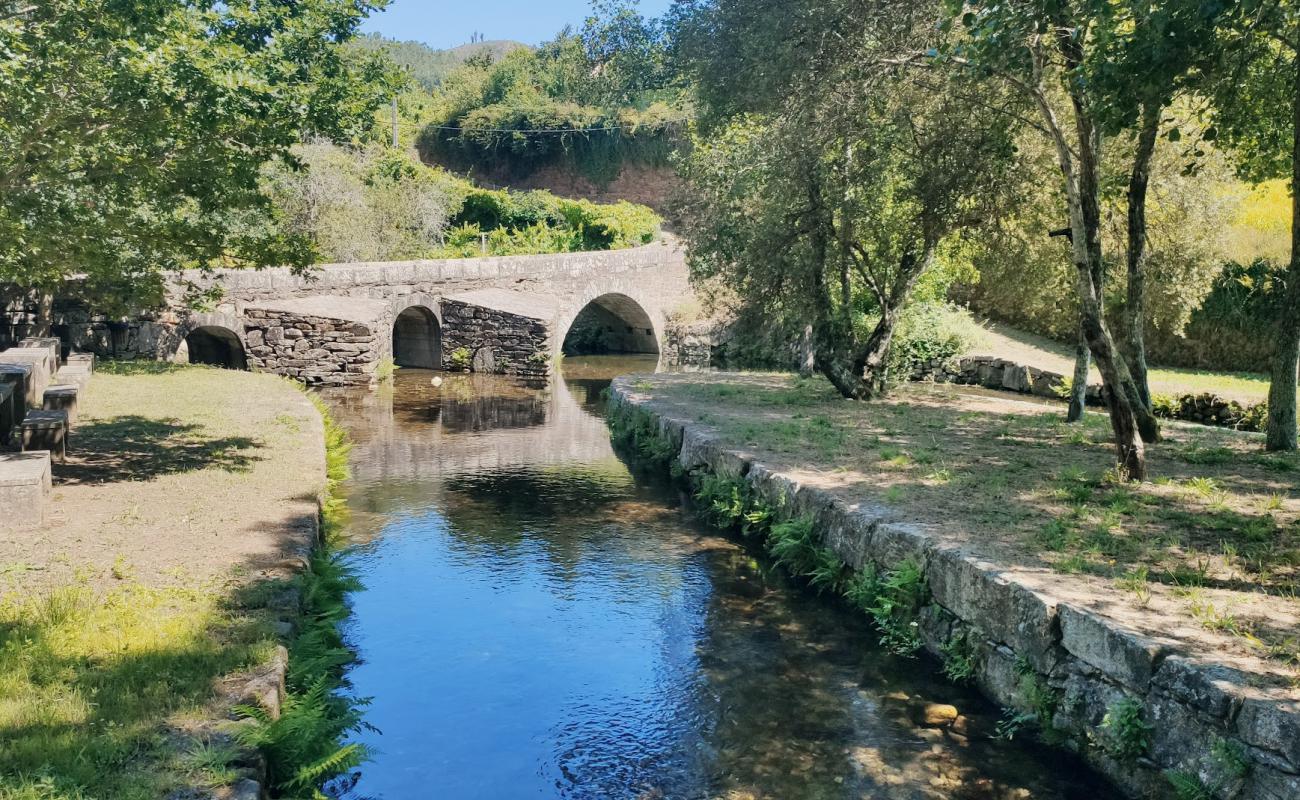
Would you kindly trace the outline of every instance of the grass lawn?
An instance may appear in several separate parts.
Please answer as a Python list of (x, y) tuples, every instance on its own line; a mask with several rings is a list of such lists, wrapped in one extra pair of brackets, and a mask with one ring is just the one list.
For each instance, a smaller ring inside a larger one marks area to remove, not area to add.
[(1150, 450), (1151, 483), (1115, 483), (1110, 478), (1113, 454), (1107, 417), (1091, 412), (1081, 425), (1065, 424), (1060, 404), (1032, 402), (975, 388), (911, 384), (884, 401), (860, 403), (840, 399), (824, 380), (771, 374), (719, 374), (715, 375), (660, 375), (637, 379), (634, 389), (651, 397), (655, 407), (715, 429), (728, 444), (753, 450), (757, 457), (854, 501), (879, 500), (905, 519), (937, 525), (942, 535), (1019, 569), (1051, 573), (1112, 605), (1108, 610), (1155, 631), (1179, 630), (1201, 643), (1264, 661), (1288, 682), (1295, 683), (1300, 658), (1300, 457), (1263, 454), (1260, 436), (1185, 424), (1166, 425), (1167, 440)]
[(37, 532), (0, 533), (0, 798), (158, 798), (181, 786), (217, 787), (234, 780), (233, 747), (209, 721), (225, 717), (238, 681), (226, 680), (270, 660), (277, 642), (270, 600), (286, 587), (287, 573), (275, 565), (311, 544), (305, 534), (325, 479), (320, 418), (302, 393), (279, 378), (195, 367), (106, 365), (89, 383), (70, 443), (68, 465), (55, 465), (54, 516)]

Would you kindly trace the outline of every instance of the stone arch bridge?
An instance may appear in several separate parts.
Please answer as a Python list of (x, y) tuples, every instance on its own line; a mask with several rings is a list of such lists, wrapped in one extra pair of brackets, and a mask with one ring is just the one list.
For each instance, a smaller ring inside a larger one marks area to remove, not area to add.
[[(115, 356), (186, 360), (281, 374), (315, 385), (368, 385), (388, 358), (399, 366), (547, 377), (561, 352), (661, 353), (667, 314), (691, 295), (683, 255), (674, 240), (626, 250), (549, 255), (324, 265), (305, 278), (280, 268), (209, 275), (184, 274), (171, 289), (172, 301), (164, 312), (125, 321), (106, 320), (76, 308), (55, 308), (55, 332), (73, 347)], [(211, 312), (189, 311), (180, 300), (183, 281), (205, 289), (219, 283), (224, 300)]]

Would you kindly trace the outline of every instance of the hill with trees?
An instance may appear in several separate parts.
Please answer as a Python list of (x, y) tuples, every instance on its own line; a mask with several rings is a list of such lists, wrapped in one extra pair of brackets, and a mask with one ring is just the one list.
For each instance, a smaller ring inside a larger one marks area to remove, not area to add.
[(380, 53), (405, 70), (412, 79), (427, 92), (438, 88), (448, 76), (471, 59), (476, 57), (499, 60), (515, 50), (527, 49), (527, 45), (509, 40), (487, 40), (468, 43), (450, 49), (435, 49), (421, 42), (412, 40), (402, 41), (391, 39), (373, 33), (356, 37), (347, 43), (347, 47), (364, 53)]

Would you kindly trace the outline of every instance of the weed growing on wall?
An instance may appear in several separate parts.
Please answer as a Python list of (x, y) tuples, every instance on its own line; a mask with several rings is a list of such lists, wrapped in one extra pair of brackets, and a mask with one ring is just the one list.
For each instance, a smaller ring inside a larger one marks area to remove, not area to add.
[(665, 468), (676, 454), (671, 442), (661, 435), (656, 422), (652, 415), (639, 409), (631, 408), (614, 408), (608, 418), (611, 431), (611, 437), (616, 447), (627, 450), (649, 465), (658, 468)]
[(1146, 754), (1150, 747), (1150, 735), (1153, 728), (1142, 719), (1143, 704), (1135, 698), (1124, 698), (1111, 705), (1106, 712), (1100, 727), (1100, 740), (1103, 748), (1114, 758), (1121, 761), (1132, 761)]
[(294, 580), (300, 597), (302, 623), (289, 646), (289, 664), (286, 679), (287, 694), (280, 716), (274, 720), (256, 706), (238, 709), (254, 723), (239, 732), (240, 743), (260, 749), (267, 757), (269, 783), (284, 797), (321, 797), (320, 786), (353, 770), (370, 757), (364, 745), (343, 742), (348, 734), (367, 728), (361, 711), (369, 701), (348, 694), (344, 670), (356, 658), (344, 641), (339, 627), (349, 614), (347, 594), (362, 588), (344, 557), (342, 531), (347, 519), (346, 504), (339, 487), (347, 477), (350, 446), (345, 431), (334, 421), (320, 400), (312, 398), (325, 424), (327, 488), (321, 503), (322, 541), (310, 559), (307, 569)]
[(972, 632), (967, 631), (953, 634), (941, 647), (941, 655), (943, 662), (943, 673), (952, 683), (962, 684), (969, 683), (974, 677), (976, 673), (976, 665), (975, 637)]

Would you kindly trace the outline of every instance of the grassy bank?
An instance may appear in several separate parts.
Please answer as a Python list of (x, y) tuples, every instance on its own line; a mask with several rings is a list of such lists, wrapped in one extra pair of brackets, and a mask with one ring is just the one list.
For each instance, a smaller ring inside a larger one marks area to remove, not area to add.
[[(316, 550), (305, 573), (295, 576), (291, 564), (311, 551), (326, 468), (331, 493), (346, 466), (346, 442), (336, 427), (325, 426), (328, 454), (322, 452), (322, 418), (297, 388), (278, 378), (192, 367), (105, 365), (86, 391), (67, 466), (55, 467), (54, 517), (43, 529), (18, 536), (0, 535), (0, 774), (0, 799), (15, 800), (58, 798), (158, 798), (180, 787), (213, 789), (235, 783), (248, 772), (238, 740), (264, 746), (276, 783), (302, 785), (303, 769), (321, 778), (348, 761), (339, 755), (338, 732), (356, 722), (354, 704), (337, 693), (342, 663), (350, 658), (338, 640), (337, 622), (345, 611), (342, 595), (352, 584), (329, 549)], [(232, 705), (248, 699), (246, 685), (273, 660), (290, 622), (289, 694), (280, 721), (264, 726), (233, 723)], [(330, 494), (324, 503), (326, 533), (338, 530), (341, 508)], [(275, 747), (289, 727), (293, 729), (293, 747)]]
[[(782, 375), (727, 374), (704, 376), (655, 376), (637, 380), (634, 389), (656, 405), (716, 433), (722, 441), (851, 502), (883, 503), (904, 520), (936, 525), (940, 534), (1017, 569), (1053, 572), (1085, 596), (1106, 598), (1112, 611), (1141, 628), (1181, 630), (1207, 648), (1265, 660), (1280, 677), (1295, 683), (1300, 671), (1300, 501), (1294, 486), (1300, 460), (1263, 453), (1258, 436), (1188, 425), (1168, 425), (1166, 441), (1151, 450), (1152, 483), (1134, 485), (1111, 482), (1113, 455), (1106, 418), (1091, 413), (1082, 425), (1065, 425), (1059, 409), (980, 390), (910, 384), (885, 401), (863, 404), (841, 400), (825, 382)], [(648, 436), (640, 449), (653, 458), (656, 446)]]

